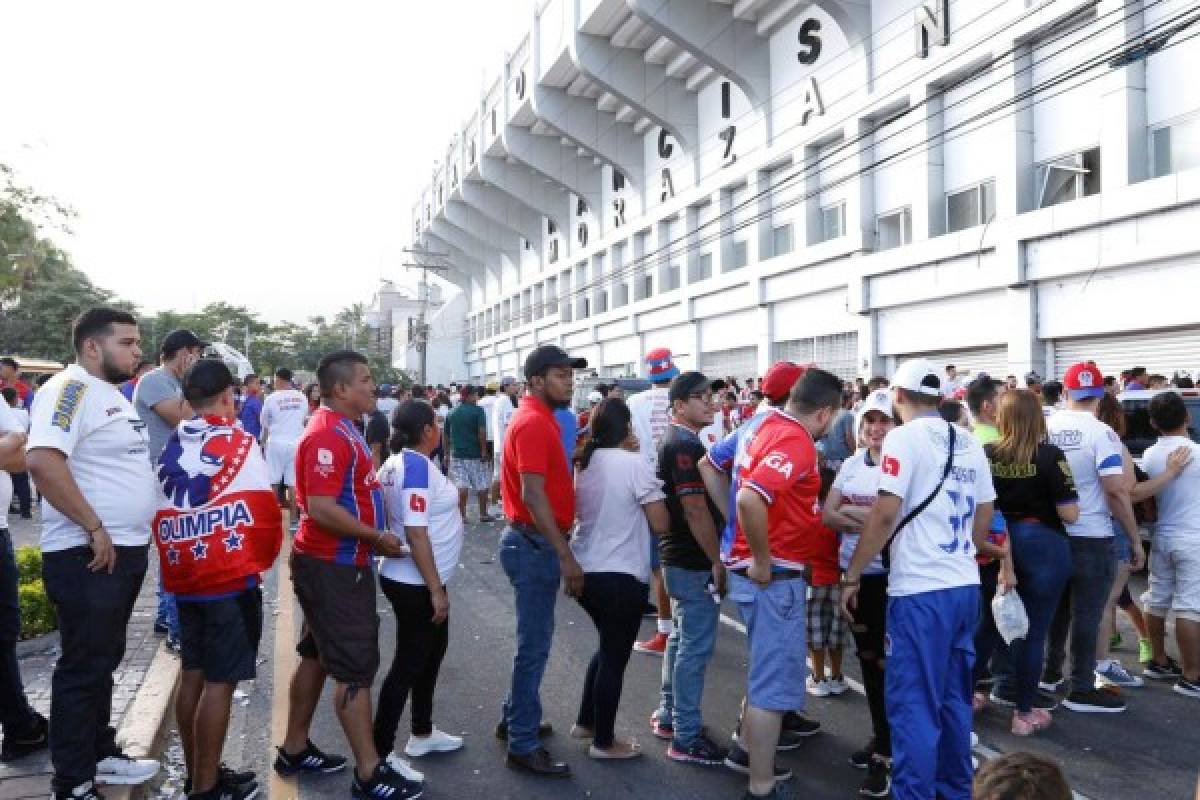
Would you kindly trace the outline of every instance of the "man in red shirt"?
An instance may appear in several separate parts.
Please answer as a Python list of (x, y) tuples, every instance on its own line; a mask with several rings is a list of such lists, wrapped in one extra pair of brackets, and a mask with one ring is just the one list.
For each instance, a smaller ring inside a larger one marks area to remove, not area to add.
[(573, 370), (587, 367), (585, 359), (571, 357), (558, 346), (544, 345), (531, 352), (523, 365), (528, 389), (505, 434), (501, 476), (504, 513), (510, 524), (500, 542), (499, 560), (514, 589), (517, 623), (517, 644), (510, 689), (496, 735), (508, 741), (506, 765), (538, 775), (569, 776), (569, 766), (554, 759), (539, 741), (539, 734), (549, 731), (541, 726), (540, 685), (548, 658), (554, 629), (554, 610), (560, 579), (567, 594), (578, 598), (583, 586), (583, 573), (566, 541), (575, 519), (573, 479), (553, 410), (567, 405), (573, 393)]
[(323, 356), (316, 371), (322, 399), (301, 437), (296, 450), (296, 495), (301, 517), (290, 562), (295, 593), (304, 614), (304, 625), (297, 651), (301, 658), (291, 681), (287, 733), (273, 766), (282, 776), (303, 772), (328, 773), (344, 769), (346, 758), (322, 753), (309, 739), (309, 727), (327, 675), (335, 680), (334, 708), (356, 759), (351, 789), (353, 798), (408, 800), (422, 795), (420, 777), (399, 760), (381, 758), (373, 743), (370, 688), (379, 664), (376, 582), (370, 562), (371, 553), (400, 558), (407, 553), (399, 539), (387, 533), (382, 489), (375, 476), (370, 448), (354, 423), (375, 407), (375, 385), (365, 356), (353, 351), (339, 351)]
[(841, 404), (841, 380), (820, 369), (808, 369), (793, 388), (785, 410), (777, 410), (762, 423), (737, 468), (737, 511), (735, 537), (728, 557), (730, 598), (737, 602), (748, 632), (749, 666), (746, 708), (742, 724), (742, 743), (749, 755), (750, 777), (747, 797), (776, 797), (780, 791), (774, 773), (774, 757), (784, 713), (805, 707), (806, 568), (821, 527), (818, 505), (820, 482), (815, 441), (826, 433)]
[(2, 357), (0, 361), (0, 388), (12, 387), (17, 390), (20, 407), (28, 409), (31, 404), (31, 387), (20, 379), (20, 370), (19, 363), (11, 357)]

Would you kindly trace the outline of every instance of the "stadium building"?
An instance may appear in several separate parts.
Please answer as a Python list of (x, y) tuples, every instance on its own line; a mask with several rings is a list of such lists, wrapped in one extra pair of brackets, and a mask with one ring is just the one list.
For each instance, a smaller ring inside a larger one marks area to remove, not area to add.
[(1200, 9), (1181, 0), (545, 0), (481, 98), (462, 98), (463, 125), (451, 132), (411, 216), (414, 244), (447, 254), (466, 298), (462, 374), (480, 382), (518, 371), (526, 352), (549, 341), (587, 358), (604, 375), (639, 374), (646, 350), (670, 346), (680, 364), (723, 375), (760, 376), (775, 358), (815, 361), (849, 378), (889, 372), (897, 361), (916, 355), (991, 374), (1056, 373), (1086, 355), (1108, 374), (1137, 363), (1164, 374), (1200, 368), (1200, 40)]

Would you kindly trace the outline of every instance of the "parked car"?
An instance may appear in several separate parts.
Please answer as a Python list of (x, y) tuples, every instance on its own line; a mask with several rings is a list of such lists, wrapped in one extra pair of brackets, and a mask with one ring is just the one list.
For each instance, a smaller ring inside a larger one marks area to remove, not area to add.
[(637, 378), (603, 378), (593, 374), (576, 376), (571, 404), (571, 408), (578, 413), (588, 407), (588, 396), (599, 384), (618, 385), (623, 391), (626, 399), (637, 393), (647, 390), (651, 385), (648, 380)]
[(1123, 442), (1135, 459), (1139, 461), (1145, 450), (1157, 440), (1158, 434), (1150, 423), (1148, 409), (1151, 399), (1162, 392), (1174, 392), (1182, 396), (1189, 413), (1189, 421), (1188, 432), (1193, 441), (1200, 442), (1200, 389), (1170, 389), (1124, 391), (1117, 396), (1125, 415), (1126, 432)]

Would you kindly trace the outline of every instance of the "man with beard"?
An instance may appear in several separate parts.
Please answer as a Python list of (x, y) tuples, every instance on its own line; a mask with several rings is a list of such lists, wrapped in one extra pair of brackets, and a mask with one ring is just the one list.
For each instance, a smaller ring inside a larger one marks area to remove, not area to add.
[(44, 498), (41, 543), (44, 584), (59, 621), (62, 653), (53, 673), (50, 741), (54, 797), (63, 800), (96, 800), (93, 781), (128, 784), (144, 783), (158, 772), (157, 761), (131, 759), (119, 750), (110, 722), (113, 675), (124, 654), (127, 624), (146, 572), (151, 521), (157, 506), (157, 488), (148, 453), (147, 427), (117, 387), (132, 375), (141, 355), (137, 321), (128, 312), (96, 307), (80, 315), (72, 330), (77, 361), (50, 379), (37, 394), (32, 410), (27, 465)]

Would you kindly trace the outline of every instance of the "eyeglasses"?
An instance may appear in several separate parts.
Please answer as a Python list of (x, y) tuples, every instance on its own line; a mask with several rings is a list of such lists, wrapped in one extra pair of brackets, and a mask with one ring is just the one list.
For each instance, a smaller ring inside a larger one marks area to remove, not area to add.
[(695, 399), (703, 400), (706, 403), (712, 403), (714, 399), (714, 395), (710, 392), (694, 392), (687, 395), (688, 400)]

